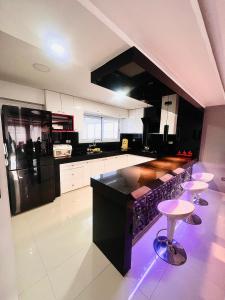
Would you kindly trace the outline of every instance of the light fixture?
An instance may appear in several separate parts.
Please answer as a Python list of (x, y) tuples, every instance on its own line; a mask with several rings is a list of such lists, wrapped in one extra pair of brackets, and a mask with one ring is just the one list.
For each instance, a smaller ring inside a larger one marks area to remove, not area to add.
[(51, 69), (47, 66), (43, 64), (37, 63), (35, 63), (32, 65), (34, 69), (38, 70), (36, 71), (45, 72), (49, 72), (50, 70)]
[(59, 35), (58, 33), (50, 32), (45, 32), (43, 35), (43, 48), (48, 57), (49, 57), (58, 63), (69, 63), (72, 59), (71, 53), (70, 50), (70, 44), (68, 39), (64, 37)]
[(169, 106), (172, 105), (172, 101), (169, 100), (170, 95), (169, 97), (168, 95), (168, 101), (166, 101), (165, 100), (164, 105), (166, 105), (167, 109), (167, 113), (166, 124), (164, 126), (164, 130), (163, 139), (164, 143), (167, 143), (168, 141), (169, 127), (168, 122)]
[(50, 49), (54, 55), (60, 58), (62, 58), (66, 55), (66, 51), (64, 47), (62, 47), (64, 46), (56, 42), (52, 42), (50, 45)]
[(124, 90), (120, 89), (122, 90), (117, 90), (116, 92), (118, 96), (123, 97), (121, 96), (126, 96), (127, 94), (127, 90), (123, 89)]

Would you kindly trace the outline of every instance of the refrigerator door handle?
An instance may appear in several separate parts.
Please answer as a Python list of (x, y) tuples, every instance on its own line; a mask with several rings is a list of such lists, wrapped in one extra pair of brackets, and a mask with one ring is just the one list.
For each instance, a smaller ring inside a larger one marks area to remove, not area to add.
[(12, 173), (13, 183), (15, 194), (15, 212), (16, 214), (20, 212), (21, 212), (21, 207), (22, 201), (21, 197), (20, 184), (19, 179), (21, 179), (21, 176), (18, 176), (18, 175), (17, 171), (11, 171)]
[(3, 144), (4, 149), (5, 161), (5, 165), (8, 166), (8, 152), (6, 143)]
[(5, 158), (8, 158), (8, 154), (7, 147), (6, 143), (3, 144), (4, 148), (4, 152)]

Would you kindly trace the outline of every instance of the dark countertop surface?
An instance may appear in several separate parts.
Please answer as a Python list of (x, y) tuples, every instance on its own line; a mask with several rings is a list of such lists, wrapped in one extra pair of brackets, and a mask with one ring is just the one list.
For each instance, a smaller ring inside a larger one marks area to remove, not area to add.
[(144, 152), (140, 150), (129, 150), (127, 151), (116, 150), (112, 151), (104, 151), (100, 153), (94, 154), (89, 154), (85, 153), (75, 154), (71, 157), (65, 158), (54, 158), (55, 164), (60, 164), (74, 162), (87, 160), (101, 158), (113, 156), (117, 155), (130, 154), (138, 155), (143, 156), (154, 158), (157, 158), (157, 154), (155, 153), (148, 152)]
[(91, 179), (91, 185), (93, 186), (95, 182), (101, 183), (123, 194), (128, 195), (134, 192), (143, 187), (148, 190), (148, 188), (153, 189), (164, 183), (159, 179), (166, 174), (177, 175), (172, 171), (178, 168), (185, 168), (189, 166), (189, 163), (195, 161), (190, 158), (186, 158), (173, 156), (162, 157), (162, 158), (151, 161), (141, 164), (129, 167), (112, 172), (108, 173), (102, 174)]

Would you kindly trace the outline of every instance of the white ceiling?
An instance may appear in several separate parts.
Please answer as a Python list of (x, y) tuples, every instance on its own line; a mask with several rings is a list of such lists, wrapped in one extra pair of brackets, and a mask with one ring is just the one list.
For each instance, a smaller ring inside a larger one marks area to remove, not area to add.
[[(48, 89), (126, 108), (143, 107), (144, 104), (128, 97), (119, 98), (116, 93), (90, 83), (90, 71), (132, 46), (136, 46), (163, 70), (199, 103), (204, 106), (225, 104), (224, 90), (220, 77), (225, 84), (224, 50), (225, 37), (221, 40), (219, 36), (223, 34), (225, 9), (222, 0), (201, 0), (200, 4), (204, 18), (204, 22), (197, 0), (172, 0), (168, 1), (160, 0), (140, 0), (136, 1), (124, 0), (78, 0), (22, 0), (18, 1), (0, 0), (0, 79), (29, 85), (37, 88)], [(71, 58), (69, 63), (60, 63), (47, 55), (45, 51), (46, 37), (56, 36), (63, 41), (68, 49)], [(51, 70), (49, 73), (41, 73), (32, 68), (32, 63), (41, 63), (49, 66)], [(214, 12), (210, 16), (209, 10)], [(206, 23), (206, 19), (212, 21)]]
[[(96, 101), (129, 109), (137, 108), (147, 106), (141, 102), (125, 96), (122, 97), (111, 91), (90, 83), (90, 70), (96, 68), (115, 56), (129, 48), (129, 45), (125, 42), (81, 5), (78, 1), (68, 0), (41, 0), (37, 1), (33, 0), (24, 0), (16, 1), (0, 0), (0, 79), (11, 81), (43, 89), (48, 89), (85, 98)], [(71, 55), (71, 60), (66, 63), (54, 60), (46, 54), (45, 49), (46, 36), (58, 36), (67, 45)], [(35, 63), (40, 63), (48, 66), (52, 70), (48, 73), (43, 73), (35, 70), (32, 66)]]
[[(96, 16), (107, 24), (113, 30), (127, 41), (130, 45), (134, 45), (138, 48), (154, 62), (198, 102), (203, 106), (207, 106), (225, 104), (225, 100), (224, 91), (218, 71), (201, 12), (197, 0), (172, 0), (168, 1), (162, 0), (140, 0), (136, 1), (124, 0), (79, 0), (86, 8), (95, 13)], [(225, 15), (224, 0), (201, 0), (207, 7), (207, 2), (213, 6), (219, 6), (221, 17)], [(215, 30), (220, 26), (220, 33), (223, 33), (225, 27), (223, 26), (225, 18), (221, 19), (220, 25), (214, 17)], [(221, 43), (217, 43), (218, 48)], [(220, 5), (216, 5), (217, 1)]]
[(225, 32), (224, 34), (225, 26), (225, 0), (218, 0), (214, 1), (210, 0), (199, 0), (199, 3), (206, 27), (207, 31), (210, 41), (215, 57), (217, 65), (221, 78), (224, 89), (225, 87)]

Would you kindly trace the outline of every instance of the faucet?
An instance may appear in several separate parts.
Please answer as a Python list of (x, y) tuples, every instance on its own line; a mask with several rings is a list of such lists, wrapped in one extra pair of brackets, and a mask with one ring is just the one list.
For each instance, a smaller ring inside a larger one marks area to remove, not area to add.
[(93, 144), (94, 148), (96, 145), (96, 141), (100, 140), (99, 141), (101, 140), (99, 139), (94, 139)]
[(90, 146), (88, 147), (96, 147), (96, 141), (101, 139), (94, 139), (93, 143), (88, 145)]

